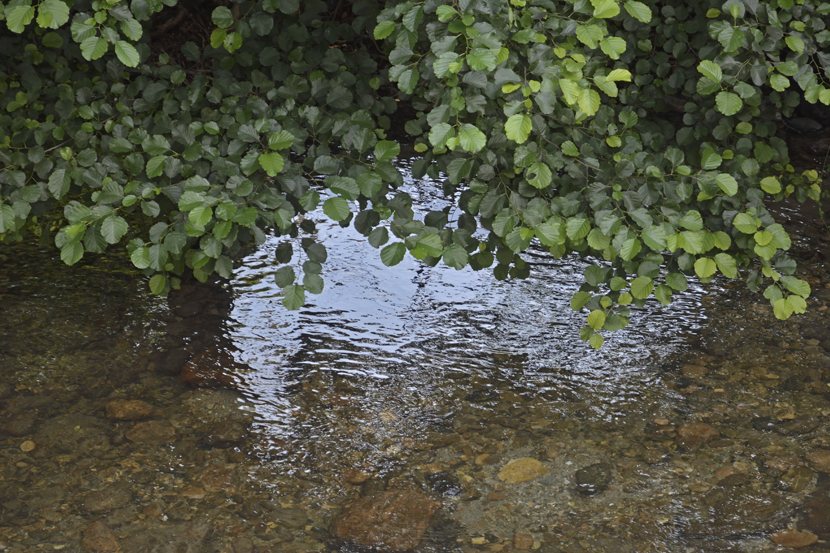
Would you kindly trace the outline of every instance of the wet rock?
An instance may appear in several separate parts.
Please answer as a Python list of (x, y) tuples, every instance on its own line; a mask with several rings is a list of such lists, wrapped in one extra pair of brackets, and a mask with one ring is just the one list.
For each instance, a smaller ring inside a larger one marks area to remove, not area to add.
[(592, 495), (600, 493), (606, 489), (610, 483), (612, 478), (613, 467), (609, 463), (601, 462), (582, 468), (575, 473), (576, 490), (583, 495)]
[(687, 364), (682, 367), (682, 373), (684, 377), (692, 379), (697, 379), (701, 378), (707, 374), (708, 370), (703, 365)]
[(641, 455), (644, 461), (649, 464), (653, 465), (661, 463), (665, 460), (666, 454), (662, 451), (658, 449), (654, 448), (646, 448), (642, 451)]
[(778, 433), (785, 436), (795, 436), (805, 434), (814, 430), (818, 427), (820, 421), (816, 416), (806, 415), (775, 424), (773, 430)]
[(101, 490), (88, 493), (84, 498), (80, 508), (83, 512), (90, 513), (100, 513), (120, 508), (131, 502), (133, 498), (133, 494), (129, 487), (125, 485), (114, 485)]
[(809, 485), (812, 480), (813, 475), (813, 471), (805, 467), (794, 467), (789, 470), (781, 477), (781, 481), (784, 488), (792, 492), (797, 493), (802, 491)]
[(750, 424), (752, 428), (758, 431), (765, 432), (774, 430), (777, 421), (771, 417), (766, 416), (764, 417), (757, 417), (752, 420)]
[(715, 488), (703, 497), (697, 509), (697, 515), (689, 520), (688, 533), (707, 535), (721, 538), (737, 534), (747, 534), (765, 532), (772, 532), (780, 528), (791, 515), (791, 508), (778, 494), (760, 492), (746, 485), (745, 487)]
[(234, 372), (245, 367), (234, 360), (230, 352), (220, 348), (212, 347), (197, 354), (182, 367), (181, 380), (196, 387), (233, 387), (237, 380)]
[(781, 383), (780, 388), (785, 391), (796, 392), (802, 391), (805, 387), (805, 383), (803, 378), (794, 376), (788, 378)]
[(171, 349), (173, 350), (159, 351), (155, 352), (151, 357), (151, 363), (157, 373), (171, 376), (175, 376), (180, 374), (184, 365), (192, 355), (187, 350), (183, 349)]
[(830, 510), (830, 487), (825, 487), (816, 490), (807, 496), (798, 510), (803, 522), (803, 527), (823, 539), (830, 539)]
[(362, 497), (347, 505), (335, 519), (329, 529), (332, 539), (391, 552), (410, 550), (417, 547), (429, 525), (433, 515), (440, 509), (441, 504), (420, 493), (408, 490), (384, 492), (371, 497)]
[(216, 423), (226, 421), (236, 421), (244, 423), (250, 423), (252, 419), (251, 412), (246, 409), (247, 402), (238, 392), (226, 389), (199, 389), (185, 395), (182, 402), (190, 412), (193, 418), (203, 423)]
[(248, 429), (246, 425), (236, 421), (222, 421), (202, 429), (205, 433), (204, 437), (200, 440), (200, 445), (205, 447), (224, 448), (232, 447), (242, 445), (248, 437)]
[(805, 458), (811, 468), (819, 472), (830, 473), (830, 450), (816, 450), (807, 454)]
[(514, 534), (512, 542), (513, 547), (518, 550), (528, 550), (532, 548), (534, 541), (532, 534), (525, 532), (518, 532)]
[(457, 477), (449, 472), (443, 471), (426, 475), (426, 480), (429, 487), (434, 493), (440, 494), (449, 497), (457, 497), (462, 493), (463, 489)]
[(788, 120), (786, 124), (791, 129), (799, 133), (812, 133), (820, 131), (823, 129), (823, 125), (814, 119), (807, 117), (795, 117)]
[(132, 553), (204, 553), (208, 551), (218, 551), (208, 547), (207, 539), (215, 526), (215, 522), (201, 521), (199, 522), (187, 522), (153, 527), (151, 531), (138, 531), (123, 539), (121, 545), (121, 551)]
[(96, 553), (109, 553), (118, 551), (120, 546), (115, 536), (104, 523), (97, 521), (88, 526), (83, 532), (83, 536), (81, 543), (85, 550)]
[(304, 509), (297, 507), (290, 507), (286, 508), (278, 508), (267, 515), (266, 519), (275, 524), (291, 528), (301, 528), (307, 525), (309, 518), (308, 514)]
[(159, 411), (151, 405), (141, 400), (133, 400), (119, 399), (108, 402), (105, 406), (107, 418), (116, 420), (127, 421), (134, 421), (146, 419), (158, 415)]
[(806, 547), (815, 543), (818, 541), (818, 536), (814, 534), (796, 531), (797, 530), (783, 530), (770, 535), (770, 540), (780, 546), (795, 549)]
[(489, 453), (486, 453), (476, 456), (475, 461), (474, 461), (476, 465), (481, 466), (492, 465), (497, 463), (501, 460), (501, 456), (497, 454)]
[(725, 488), (732, 488), (742, 486), (749, 484), (751, 480), (748, 474), (739, 472), (737, 473), (731, 474), (719, 480), (718, 485)]
[(511, 484), (532, 480), (546, 472), (544, 465), (535, 459), (531, 458), (519, 458), (511, 461), (504, 466), (498, 474), (498, 478), (502, 481)]
[(677, 435), (675, 442), (679, 448), (687, 450), (695, 450), (710, 440), (719, 436), (719, 432), (710, 426), (703, 423), (695, 422), (680, 425), (677, 429)]
[(4, 431), (9, 434), (16, 437), (22, 437), (33, 433), (37, 423), (37, 415), (33, 412), (24, 412), (20, 413), (14, 413), (0, 419), (0, 430)]
[(235, 491), (238, 485), (238, 481), (233, 471), (232, 466), (228, 466), (219, 464), (221, 465), (215, 465), (205, 470), (200, 477), (200, 481), (205, 488), (212, 491), (218, 491), (223, 490), (231, 492)]
[(233, 545), (233, 553), (253, 553), (255, 549), (253, 541), (245, 537), (241, 537), (234, 540)]
[(166, 421), (149, 421), (135, 424), (131, 429), (126, 432), (126, 437), (134, 443), (157, 446), (171, 443), (175, 441), (177, 434), (172, 425)]
[(107, 449), (110, 445), (107, 433), (109, 426), (106, 422), (99, 418), (77, 413), (61, 414), (41, 423), (36, 433), (36, 442), (57, 453), (70, 453), (78, 451), (85, 451)]
[(341, 474), (341, 479), (348, 483), (356, 485), (362, 484), (366, 481), (371, 478), (371, 474), (358, 469), (352, 468), (348, 468), (343, 470)]

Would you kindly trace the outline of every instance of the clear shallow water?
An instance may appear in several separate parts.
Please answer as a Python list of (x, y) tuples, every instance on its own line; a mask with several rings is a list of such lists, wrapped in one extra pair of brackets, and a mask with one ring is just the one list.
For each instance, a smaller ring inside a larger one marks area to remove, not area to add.
[[(230, 284), (186, 287), (168, 301), (150, 296), (140, 278), (122, 265), (98, 257), (66, 269), (55, 253), (13, 247), (0, 252), (0, 549), (23, 553), (53, 549), (77, 551), (94, 523), (102, 523), (123, 552), (184, 551), (203, 553), (234, 551), (357, 551), (332, 541), (327, 531), (339, 511), (352, 500), (384, 490), (414, 489), (442, 502), (442, 509), (415, 553), (509, 551), (515, 534), (528, 533), (541, 553), (774, 551), (769, 535), (792, 524), (820, 533), (810, 514), (830, 512), (830, 500), (808, 498), (830, 482), (830, 473), (814, 470), (808, 455), (830, 448), (829, 343), (827, 271), (819, 262), (806, 268), (816, 296), (807, 315), (784, 324), (774, 320), (767, 305), (734, 286), (700, 288), (695, 282), (666, 309), (654, 302), (632, 314), (630, 327), (610, 335), (599, 353), (577, 339), (584, 318), (568, 306), (585, 266), (578, 257), (555, 260), (536, 250), (526, 255), (534, 270), (528, 280), (497, 282), (489, 272), (425, 267), (410, 258), (388, 269), (363, 237), (318, 218), (319, 237), (327, 245), (326, 290), (295, 313), (284, 310), (273, 279), (275, 238), (243, 261)], [(193, 389), (178, 378), (187, 359), (234, 376), (226, 389)], [(595, 496), (576, 491), (577, 472), (601, 461), (610, 467), (610, 486)], [(545, 472), (528, 482), (505, 482), (500, 471), (517, 457), (539, 460)], [(444, 206), (436, 182), (408, 180), (406, 185), (424, 211)], [(112, 400), (140, 400), (153, 409), (144, 419), (123, 421), (110, 413)], [(691, 422), (705, 424), (716, 436), (691, 444), (681, 435)]]

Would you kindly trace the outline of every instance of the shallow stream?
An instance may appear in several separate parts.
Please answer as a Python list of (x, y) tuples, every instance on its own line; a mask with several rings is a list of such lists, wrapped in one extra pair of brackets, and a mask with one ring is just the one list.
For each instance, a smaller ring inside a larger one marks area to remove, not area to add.
[[(528, 280), (497, 282), (489, 272), (426, 267), (411, 258), (386, 269), (362, 236), (318, 219), (319, 234), (328, 249), (325, 290), (298, 312), (285, 311), (273, 279), (276, 238), (245, 259), (228, 284), (186, 286), (168, 300), (151, 297), (140, 277), (111, 259), (94, 258), (67, 269), (53, 252), (11, 246), (0, 252), (0, 551), (246, 552), (366, 551), (338, 534), (337, 521), (350, 512), (356, 526), (379, 525), (361, 498), (386, 497), (432, 505), (433, 517), (404, 510), (390, 515), (415, 542), (415, 552), (636, 552), (771, 551), (820, 539), (801, 551), (827, 551), (830, 538), (830, 351), (828, 246), (817, 226), (784, 209), (800, 239), (794, 241), (801, 268), (814, 291), (807, 314), (779, 323), (765, 300), (733, 284), (693, 285), (667, 309), (652, 301), (597, 352), (577, 339), (584, 315), (571, 313), (569, 301), (585, 266), (578, 257), (556, 260), (538, 251), (525, 257), (534, 266)], [(423, 211), (443, 207), (437, 183), (409, 180), (405, 185)], [(404, 547), (392, 539), (375, 550), (392, 551)]]

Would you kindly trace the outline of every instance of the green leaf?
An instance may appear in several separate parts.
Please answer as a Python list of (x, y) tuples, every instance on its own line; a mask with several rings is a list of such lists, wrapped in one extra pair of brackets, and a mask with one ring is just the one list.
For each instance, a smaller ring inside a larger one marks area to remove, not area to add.
[(274, 150), (279, 150), (289, 148), (297, 138), (288, 131), (282, 130), (281, 131), (269, 134), (268, 139), (268, 148)]
[(535, 162), (526, 171), (526, 176), (529, 184), (538, 189), (543, 189), (549, 186), (552, 181), (552, 172), (548, 165), (540, 162)]
[(149, 283), (149, 287), (152, 293), (156, 295), (160, 295), (163, 294), (167, 284), (166, 276), (163, 274), (156, 274), (151, 277)]
[(721, 190), (728, 196), (734, 196), (738, 191), (738, 184), (735, 178), (728, 174), (724, 173), (719, 173), (715, 178), (716, 181)]
[(620, 55), (626, 51), (626, 41), (618, 37), (605, 37), (600, 42), (600, 47), (604, 53), (612, 59), (616, 60), (619, 59)]
[(529, 116), (521, 114), (516, 114), (508, 118), (504, 125), (507, 138), (514, 141), (519, 144), (524, 143), (528, 138), (532, 129), (532, 123)]
[(392, 141), (382, 140), (377, 143), (374, 149), (375, 162), (378, 163), (388, 161), (390, 161), (399, 155), (400, 151), (400, 145), (397, 143)]
[(133, 41), (138, 41), (141, 37), (143, 33), (143, 26), (135, 19), (121, 20), (119, 25), (122, 32), (126, 37)]
[(792, 315), (794, 311), (792, 303), (788, 302), (787, 299), (782, 298), (775, 301), (774, 305), (773, 305), (775, 317), (780, 320), (786, 320)]
[(614, 17), (620, 13), (620, 9), (615, 0), (590, 0), (594, 7), (593, 16), (597, 18), (610, 18)]
[(284, 159), (280, 153), (276, 152), (268, 152), (259, 155), (258, 160), (259, 164), (265, 171), (268, 176), (273, 177), (277, 176), (284, 168)]
[(570, 304), (573, 311), (578, 311), (582, 309), (590, 300), (592, 296), (589, 292), (581, 291), (574, 294), (571, 300)]
[(394, 30), (395, 26), (395, 22), (387, 20), (378, 23), (378, 25), (374, 28), (373, 35), (376, 40), (381, 40), (386, 38), (391, 35)]
[(218, 27), (225, 29), (230, 28), (234, 23), (234, 18), (230, 9), (224, 6), (219, 6), (214, 9), (211, 16), (212, 22)]
[(726, 253), (717, 253), (714, 258), (718, 268), (723, 275), (731, 279), (736, 278), (737, 274), (737, 264), (734, 257)]
[(754, 218), (745, 213), (738, 213), (732, 221), (732, 225), (744, 234), (753, 234), (758, 230), (758, 226)]
[(641, 250), (642, 248), (640, 240), (636, 238), (631, 238), (624, 241), (622, 246), (620, 250), (620, 255), (624, 261), (628, 261), (632, 260)]
[(282, 304), (289, 310), (299, 310), (305, 302), (305, 292), (302, 286), (292, 284), (283, 288), (283, 295)]
[[(650, 277), (644, 276), (639, 276), (631, 282), (631, 294), (634, 298), (641, 299), (645, 299), (650, 296), (654, 288), (654, 282)], [(622, 298), (621, 294), (620, 301)]]
[(730, 92), (720, 91), (716, 97), (716, 103), (718, 111), (728, 116), (733, 115), (739, 111), (743, 107), (743, 102), (738, 95)]
[(83, 245), (76, 241), (69, 241), (61, 249), (61, 258), (64, 263), (69, 266), (73, 265), (83, 257), (84, 253), (84, 249)]
[(38, 26), (45, 28), (57, 29), (66, 24), (69, 19), (69, 6), (60, 0), (45, 0), (39, 5)]
[(344, 198), (337, 196), (339, 197), (328, 198), (323, 204), (323, 213), (331, 219), (335, 221), (343, 221), (348, 217), (351, 211), (348, 203)]
[(435, 234), (427, 234), (417, 241), (417, 246), (423, 248), (430, 257), (441, 257), (443, 250), (443, 244), (439, 235)]
[(643, 232), (642, 237), (643, 242), (653, 251), (660, 252), (666, 249), (667, 243), (667, 236), (665, 230), (659, 225), (648, 226)]
[(145, 171), (148, 178), (154, 178), (158, 177), (162, 174), (164, 167), (164, 163), (168, 156), (164, 155), (161, 155), (150, 158), (147, 162)]
[(811, 293), (811, 287), (806, 281), (790, 276), (781, 276), (781, 282), (783, 283), (787, 290), (805, 299), (809, 297)]
[(24, 5), (20, 5), (15, 7), (10, 11), (6, 13), (7, 26), (9, 30), (15, 33), (22, 33), (24, 29), (32, 20), (35, 14), (35, 8), (32, 6)]
[(121, 41), (117, 41), (114, 48), (117, 58), (126, 66), (131, 67), (136, 67), (140, 60), (139, 53), (133, 45), (123, 40)]
[(720, 83), (722, 76), (722, 71), (720, 67), (714, 62), (709, 60), (704, 60), (698, 65), (697, 69), (703, 76), (716, 83)]
[(367, 198), (373, 198), (380, 192), (383, 186), (382, 179), (378, 174), (372, 171), (363, 173), (357, 177), (356, 181), (361, 194), (362, 194)]
[(149, 248), (142, 246), (133, 250), (130, 255), (131, 260), (134, 266), (140, 269), (145, 269), (149, 267), (151, 262), (149, 252)]
[(278, 268), (274, 275), (275, 282), (278, 287), (283, 288), (290, 285), (294, 283), (296, 279), (296, 274), (293, 267), (289, 266), (285, 266)]
[(406, 246), (401, 242), (395, 242), (397, 243), (390, 244), (381, 249), (381, 261), (387, 266), (392, 266), (396, 265), (402, 261), (406, 252)]
[(324, 288), (324, 279), (317, 274), (309, 273), (305, 273), (303, 280), (303, 287), (310, 293), (315, 294), (319, 294), (323, 292)]
[(443, 253), (443, 260), (445, 264), (458, 270), (463, 269), (467, 264), (469, 259), (468, 254), (464, 249), (464, 248), (457, 244), (452, 244), (446, 248)]
[(770, 75), (769, 83), (772, 88), (778, 92), (782, 92), (790, 86), (790, 81), (786, 76), (776, 73)]
[(625, 10), (632, 16), (643, 23), (648, 23), (651, 21), (652, 15), (651, 9), (643, 3), (635, 0), (629, 0), (624, 5)]
[(765, 178), (760, 181), (760, 185), (761, 189), (770, 194), (777, 194), (781, 192), (782, 188), (781, 184), (777, 178), (773, 176), (770, 176)]
[(84, 40), (81, 44), (81, 51), (84, 58), (88, 60), (96, 60), (103, 56), (109, 50), (109, 44), (104, 38), (98, 37), (91, 37)]
[(688, 288), (688, 283), (686, 277), (681, 273), (670, 273), (666, 275), (666, 284), (675, 290), (680, 291), (684, 291)]
[(573, 157), (579, 157), (580, 153), (577, 147), (572, 141), (569, 140), (562, 143), (561, 147), (564, 154)]
[(567, 220), (566, 225), (566, 234), (572, 241), (577, 242), (581, 240), (587, 236), (591, 228), (590, 220), (583, 217), (572, 217)]
[(108, 244), (115, 244), (126, 234), (129, 229), (129, 226), (125, 219), (116, 215), (111, 215), (102, 222), (100, 232)]
[(476, 70), (481, 70), (494, 71), (497, 65), (497, 61), (496, 54), (489, 49), (481, 48), (474, 48), (466, 55), (466, 60), (471, 69)]
[[(631, 82), (631, 74), (629, 70), (625, 69), (614, 69), (604, 78), (608, 82), (615, 82), (620, 81)], [(622, 112), (620, 115), (622, 121), (623, 114), (631, 114), (635, 116), (637, 115), (632, 112)], [(625, 124), (629, 127), (634, 125)], [(627, 118), (630, 115), (626, 115)]]
[(598, 93), (592, 89), (583, 89), (579, 91), (578, 104), (581, 110), (589, 116), (595, 115), (600, 105), (600, 98)]
[(203, 228), (210, 222), (213, 217), (213, 209), (209, 206), (200, 206), (195, 208), (188, 213), (188, 218), (190, 222), (198, 228)]
[(484, 148), (486, 144), (486, 137), (484, 133), (479, 130), (476, 126), (469, 124), (463, 124), (458, 132), (458, 137), (460, 145), (465, 151), (476, 152)]
[(712, 276), (716, 272), (717, 266), (714, 260), (710, 258), (703, 257), (696, 260), (694, 266), (695, 273), (701, 278), (708, 278)]
[(592, 334), (588, 340), (588, 342), (594, 349), (599, 350), (602, 346), (604, 342), (604, 338), (599, 334)]
[(587, 324), (595, 330), (601, 329), (605, 323), (606, 317), (605, 313), (601, 310), (594, 310), (587, 316)]
[(570, 105), (576, 103), (579, 97), (579, 90), (578, 85), (574, 82), (568, 79), (561, 78), (558, 82), (566, 102)]
[(785, 38), (785, 42), (789, 48), (799, 54), (802, 54), (804, 51), (805, 45), (802, 39), (796, 36), (790, 35)]
[(428, 136), (430, 142), (434, 147), (439, 148), (444, 147), (448, 139), (453, 137), (455, 133), (453, 127), (446, 123), (439, 123), (434, 126), (431, 129)]
[(722, 164), (722, 158), (713, 148), (709, 147), (704, 150), (701, 156), (701, 165), (704, 170), (712, 170), (716, 169)]

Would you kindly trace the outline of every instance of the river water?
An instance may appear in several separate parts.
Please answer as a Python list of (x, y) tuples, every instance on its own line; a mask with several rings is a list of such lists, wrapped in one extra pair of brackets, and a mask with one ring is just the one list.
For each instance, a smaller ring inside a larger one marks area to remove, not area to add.
[[(416, 537), (415, 552), (771, 551), (820, 539), (803, 551), (826, 551), (823, 539), (830, 539), (830, 394), (830, 329), (826, 315), (830, 294), (824, 235), (796, 209), (783, 210), (800, 234), (794, 245), (814, 294), (807, 313), (784, 323), (775, 320), (765, 300), (727, 282), (691, 287), (665, 309), (655, 302), (633, 313), (627, 329), (610, 335), (599, 353), (577, 339), (585, 316), (570, 311), (569, 298), (579, 284), (585, 263), (577, 257), (556, 260), (537, 250), (524, 256), (533, 269), (528, 280), (498, 282), (488, 272), (425, 266), (410, 258), (388, 269), (361, 235), (313, 215), (330, 256), (323, 269), (327, 288), (295, 313), (284, 310), (273, 278), (276, 237), (243, 260), (230, 282), (207, 286), (189, 285), (168, 300), (150, 296), (143, 281), (116, 260), (96, 257), (66, 269), (52, 252), (11, 246), (0, 251), (0, 551), (342, 551), (367, 551), (336, 533), (336, 522), (350, 512), (366, 526), (381, 525), (359, 498), (396, 497), (434, 502), (436, 514), (423, 520), (409, 511), (389, 515)], [(423, 212), (444, 207), (437, 182), (407, 179), (405, 186)], [(392, 539), (374, 550), (399, 550)]]

